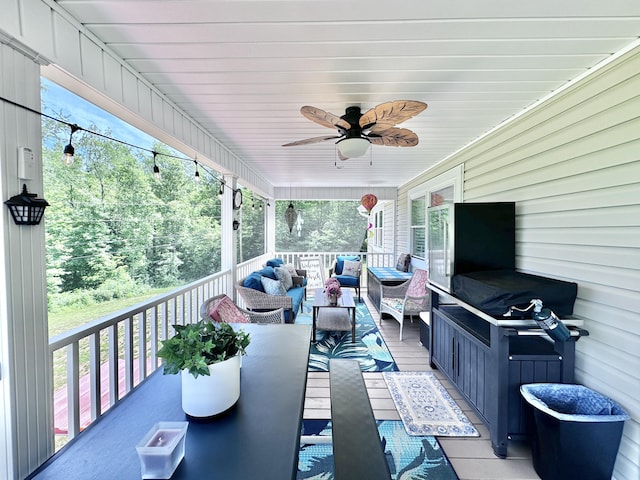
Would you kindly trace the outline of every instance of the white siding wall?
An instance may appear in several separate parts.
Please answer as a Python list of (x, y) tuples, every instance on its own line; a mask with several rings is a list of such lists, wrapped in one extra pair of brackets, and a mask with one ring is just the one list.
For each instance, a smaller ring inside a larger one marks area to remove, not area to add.
[[(36, 226), (16, 226), (7, 208), (0, 204), (0, 479), (23, 478), (48, 457), (52, 450), (50, 401), (51, 397), (48, 349), (44, 240), (44, 224)], [(23, 183), (18, 177), (17, 164), (17, 151), (19, 146), (27, 146), (33, 149), (37, 158), (41, 158), (41, 116), (0, 101), (0, 196), (3, 201), (19, 193)], [(40, 109), (40, 69), (38, 64), (7, 46), (0, 43), (0, 96), (36, 110)], [(30, 192), (42, 195), (42, 170), (38, 167), (33, 179), (24, 182)]]
[[(640, 78), (640, 48), (636, 48), (555, 97), (482, 139), (446, 161), (435, 170), (402, 187), (399, 194), (399, 208), (406, 211), (406, 191), (461, 162), (465, 164), (464, 201), (515, 201), (517, 216), (517, 268), (523, 271), (577, 282), (579, 286), (575, 314), (583, 318), (590, 335), (577, 341), (576, 381), (617, 399), (633, 418), (626, 423), (614, 473), (616, 480), (635, 480), (640, 478)], [(404, 246), (407, 237), (406, 213), (399, 215), (398, 246)]]

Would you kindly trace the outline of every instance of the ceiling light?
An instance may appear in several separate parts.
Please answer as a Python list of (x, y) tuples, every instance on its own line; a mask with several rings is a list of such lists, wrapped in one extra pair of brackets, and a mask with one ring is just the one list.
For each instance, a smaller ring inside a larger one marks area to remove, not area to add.
[(347, 158), (356, 158), (364, 155), (367, 151), (369, 147), (370, 143), (366, 138), (358, 137), (353, 138), (346, 138), (337, 142), (337, 147), (342, 157)]

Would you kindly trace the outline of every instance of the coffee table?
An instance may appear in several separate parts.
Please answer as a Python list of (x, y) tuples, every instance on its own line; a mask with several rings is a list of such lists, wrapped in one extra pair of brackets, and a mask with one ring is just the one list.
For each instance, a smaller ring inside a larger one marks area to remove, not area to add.
[(338, 300), (337, 305), (333, 306), (329, 304), (329, 300), (324, 294), (322, 288), (316, 289), (313, 304), (313, 316), (312, 342), (316, 342), (316, 329), (322, 330), (339, 331), (347, 331), (351, 330), (352, 340), (355, 344), (356, 305), (354, 301), (352, 292), (343, 288), (342, 295)]

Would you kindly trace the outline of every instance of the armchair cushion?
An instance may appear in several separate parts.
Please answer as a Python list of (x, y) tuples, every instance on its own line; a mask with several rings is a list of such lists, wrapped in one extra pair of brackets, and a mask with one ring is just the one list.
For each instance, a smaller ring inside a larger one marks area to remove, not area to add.
[(345, 260), (350, 261), (358, 261), (360, 260), (359, 256), (337, 256), (336, 260), (336, 264), (335, 273), (338, 275), (342, 275)]
[(344, 276), (359, 277), (360, 273), (360, 261), (345, 260), (343, 263), (342, 275)]
[(335, 278), (339, 280), (341, 286), (358, 287), (359, 285), (359, 276), (357, 277), (352, 276), (348, 275), (334, 275), (334, 279)]
[(270, 295), (286, 295), (286, 291), (283, 286), (282, 282), (278, 280), (274, 280), (264, 276), (260, 279), (265, 292)]

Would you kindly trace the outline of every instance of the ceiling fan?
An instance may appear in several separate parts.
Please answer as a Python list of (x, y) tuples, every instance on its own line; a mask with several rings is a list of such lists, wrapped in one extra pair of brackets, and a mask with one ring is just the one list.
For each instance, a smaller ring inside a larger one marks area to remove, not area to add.
[(370, 144), (389, 146), (411, 147), (418, 144), (418, 137), (412, 130), (394, 127), (427, 109), (427, 104), (419, 101), (405, 100), (396, 100), (380, 104), (370, 109), (363, 114), (359, 106), (353, 106), (347, 107), (344, 116), (339, 116), (312, 106), (303, 106), (300, 110), (303, 116), (325, 127), (339, 130), (339, 135), (314, 137), (285, 144), (284, 147), (311, 144), (333, 139), (337, 139), (338, 156), (342, 160), (359, 157), (365, 154)]

